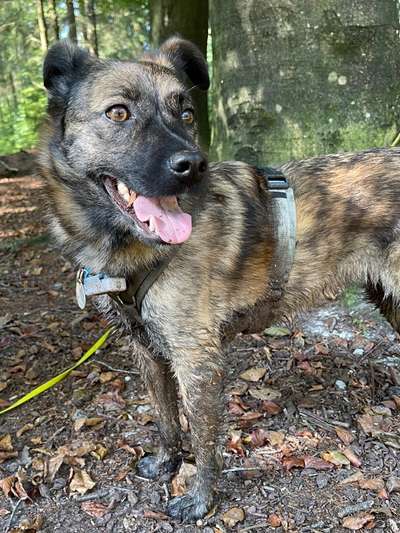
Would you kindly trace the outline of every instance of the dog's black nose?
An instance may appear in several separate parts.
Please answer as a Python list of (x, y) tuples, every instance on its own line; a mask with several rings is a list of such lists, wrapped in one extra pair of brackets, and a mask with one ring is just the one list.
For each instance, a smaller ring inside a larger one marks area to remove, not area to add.
[(208, 168), (207, 160), (205, 158), (200, 152), (194, 151), (183, 151), (175, 153), (171, 156), (168, 163), (171, 170), (175, 176), (183, 181), (187, 181), (200, 180), (205, 174)]

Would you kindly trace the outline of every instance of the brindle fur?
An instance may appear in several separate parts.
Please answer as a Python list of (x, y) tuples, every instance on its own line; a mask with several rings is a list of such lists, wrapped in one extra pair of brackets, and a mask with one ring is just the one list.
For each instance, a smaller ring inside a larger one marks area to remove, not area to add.
[[(190, 423), (192, 443), (198, 471), (193, 489), (187, 495), (170, 500), (169, 513), (175, 517), (189, 521), (202, 516), (212, 508), (213, 491), (221, 464), (218, 449), (221, 422), (226, 340), (239, 331), (258, 331), (277, 319), (290, 318), (293, 314), (334, 297), (350, 283), (364, 284), (370, 296), (395, 329), (399, 332), (400, 260), (399, 222), (400, 218), (400, 150), (377, 149), (354, 154), (334, 155), (285, 164), (282, 169), (294, 190), (297, 213), (297, 245), (293, 267), (281, 298), (277, 299), (270, 286), (274, 253), (276, 246), (270, 196), (257, 169), (239, 161), (213, 164), (202, 185), (179, 190), (183, 207), (194, 215), (193, 233), (172, 258), (170, 264), (146, 294), (142, 307), (142, 323), (132, 323), (107, 296), (98, 299), (99, 306), (114, 320), (124, 325), (159, 417), (161, 443), (158, 455), (145, 457), (138, 466), (140, 474), (149, 478), (173, 471), (179, 462), (180, 434), (176, 390), (178, 386)], [(172, 92), (182, 92), (188, 100), (189, 94), (177, 77), (180, 69), (205, 86), (204, 66), (193, 47), (187, 52), (188, 43), (175, 39), (166, 44), (159, 54), (148, 55), (143, 63), (98, 62), (85, 56), (85, 68), (80, 70), (77, 50), (67, 49), (76, 59), (63, 69), (63, 85), (47, 80), (50, 93), (49, 118), (40, 159), (41, 174), (46, 179), (52, 229), (59, 242), (78, 264), (114, 275), (129, 275), (137, 269), (171, 253), (171, 248), (141, 240), (114, 207), (96, 180), (103, 168), (122, 178), (135, 189), (157, 195), (170, 194), (174, 186), (161, 168), (162, 156), (157, 143), (162, 139), (165, 152), (174, 153), (180, 143), (195, 146), (195, 131), (184, 131), (178, 123), (163, 124), (160, 114)], [(98, 133), (95, 114), (106, 106), (110, 91), (118, 92), (120, 88), (126, 97), (142, 108), (137, 133), (122, 139), (116, 134)], [(176, 61), (185, 46), (187, 59), (194, 54), (190, 72), (185, 61)], [(58, 64), (58, 55), (50, 51), (52, 61)], [(69, 82), (68, 99), (64, 94)]]

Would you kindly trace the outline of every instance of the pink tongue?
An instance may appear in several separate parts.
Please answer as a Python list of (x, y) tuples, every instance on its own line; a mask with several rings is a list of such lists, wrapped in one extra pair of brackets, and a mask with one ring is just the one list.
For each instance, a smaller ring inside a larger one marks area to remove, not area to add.
[(163, 197), (155, 197), (151, 198), (142, 196), (138, 196), (133, 205), (137, 218), (143, 222), (148, 222), (152, 219), (153, 226), (155, 231), (164, 242), (175, 244), (182, 243), (188, 239), (192, 230), (192, 225), (191, 216), (180, 209), (175, 196)]

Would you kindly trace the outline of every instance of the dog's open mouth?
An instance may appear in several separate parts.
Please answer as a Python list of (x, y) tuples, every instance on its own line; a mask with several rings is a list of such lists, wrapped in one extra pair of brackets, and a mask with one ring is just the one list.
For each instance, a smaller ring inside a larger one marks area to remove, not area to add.
[(123, 182), (107, 175), (104, 180), (104, 185), (114, 204), (116, 204), (121, 211), (132, 219), (139, 228), (144, 232), (147, 237), (155, 239), (160, 238), (164, 243), (175, 244), (182, 243), (188, 239), (192, 230), (192, 224), (191, 215), (183, 212), (179, 206), (178, 201), (176, 196), (155, 197), (145, 197), (128, 188)]

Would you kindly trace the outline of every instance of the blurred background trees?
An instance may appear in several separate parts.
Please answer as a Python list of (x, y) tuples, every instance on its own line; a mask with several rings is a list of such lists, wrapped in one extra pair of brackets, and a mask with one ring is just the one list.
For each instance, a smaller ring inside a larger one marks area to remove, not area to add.
[(55, 40), (68, 37), (100, 57), (134, 58), (144, 49), (157, 46), (169, 35), (177, 32), (196, 43), (210, 59), (213, 83), (208, 99), (194, 90), (198, 111), (202, 144), (208, 146), (211, 126), (211, 157), (220, 159), (233, 158), (261, 164), (270, 164), (315, 154), (390, 145), (399, 131), (399, 3), (395, 0), (243, 0), (33, 0), (1, 0), (0, 5), (0, 155), (34, 146), (45, 107), (45, 94), (42, 87), (41, 66), (44, 53)]

